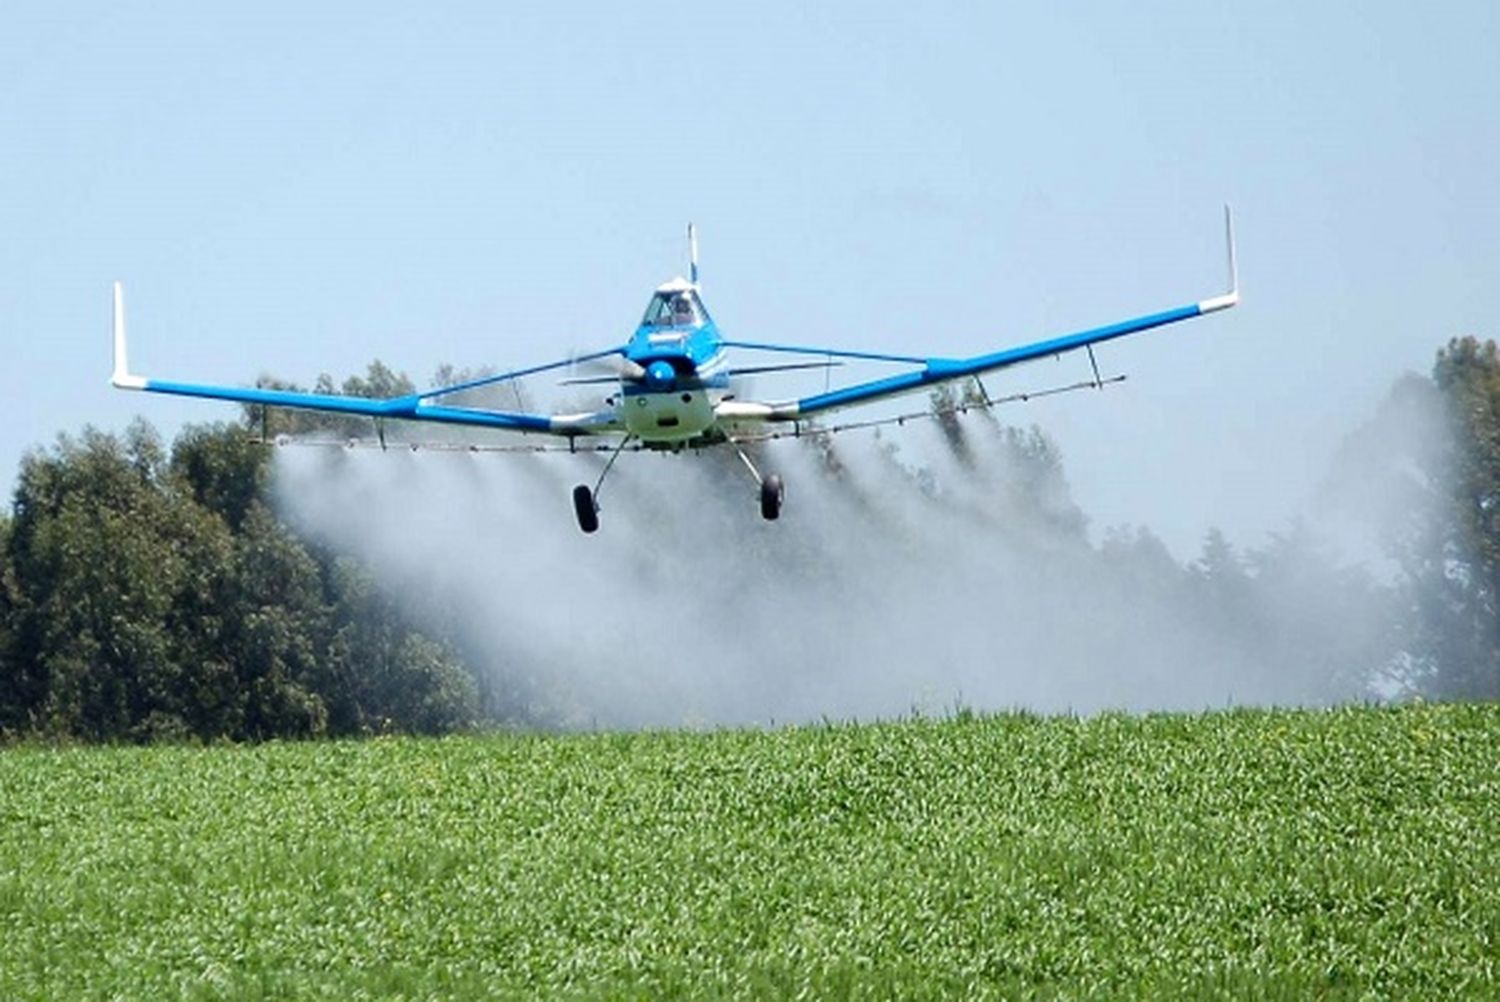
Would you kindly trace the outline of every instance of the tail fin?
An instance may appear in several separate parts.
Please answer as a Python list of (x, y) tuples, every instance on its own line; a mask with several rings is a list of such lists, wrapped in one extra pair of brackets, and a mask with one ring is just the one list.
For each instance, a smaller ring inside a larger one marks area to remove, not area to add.
[(694, 224), (690, 222), (687, 227), (690, 256), (690, 281), (696, 286), (699, 282), (698, 250), (697, 245), (696, 230)]

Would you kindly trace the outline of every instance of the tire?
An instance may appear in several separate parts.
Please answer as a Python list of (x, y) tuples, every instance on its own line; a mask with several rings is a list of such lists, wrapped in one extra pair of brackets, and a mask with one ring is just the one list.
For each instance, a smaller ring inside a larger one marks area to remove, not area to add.
[(776, 520), (779, 516), (785, 492), (782, 479), (779, 475), (771, 474), (762, 480), (760, 488), (760, 506), (762, 517), (766, 520)]
[(590, 488), (584, 485), (579, 485), (573, 489), (573, 501), (575, 512), (580, 529), (587, 534), (594, 533), (599, 527), (598, 509), (596, 505)]

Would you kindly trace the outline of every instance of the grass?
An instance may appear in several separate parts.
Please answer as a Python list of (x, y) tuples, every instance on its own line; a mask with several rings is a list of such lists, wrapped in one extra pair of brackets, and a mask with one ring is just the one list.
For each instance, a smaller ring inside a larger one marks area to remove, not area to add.
[(13, 748), (0, 753), (0, 998), (727, 997), (1495, 997), (1500, 990), (1500, 705), (1047, 719), (1015, 715), (745, 732), (382, 740), (227, 748)]

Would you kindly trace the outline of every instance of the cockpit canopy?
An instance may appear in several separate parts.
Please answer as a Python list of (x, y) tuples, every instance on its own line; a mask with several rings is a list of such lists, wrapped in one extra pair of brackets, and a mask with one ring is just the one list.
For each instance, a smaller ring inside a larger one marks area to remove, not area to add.
[(706, 320), (706, 314), (696, 292), (691, 287), (658, 289), (646, 310), (642, 323), (647, 326), (672, 327), (700, 327)]

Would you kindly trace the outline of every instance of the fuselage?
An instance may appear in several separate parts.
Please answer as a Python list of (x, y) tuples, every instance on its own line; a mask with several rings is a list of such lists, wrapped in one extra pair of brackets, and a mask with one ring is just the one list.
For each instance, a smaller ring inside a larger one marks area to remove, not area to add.
[(622, 379), (618, 404), (626, 430), (646, 444), (672, 447), (709, 436), (715, 425), (715, 406), (730, 393), (729, 367), (720, 332), (702, 304), (695, 284), (679, 278), (659, 286), (626, 349), (626, 359), (639, 369), (637, 377)]

